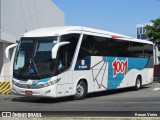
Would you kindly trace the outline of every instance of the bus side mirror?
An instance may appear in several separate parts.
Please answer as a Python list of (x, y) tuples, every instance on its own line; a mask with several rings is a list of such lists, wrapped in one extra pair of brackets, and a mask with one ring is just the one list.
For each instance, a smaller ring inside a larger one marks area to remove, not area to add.
[(9, 57), (9, 50), (12, 48), (16, 47), (18, 44), (17, 43), (15, 44), (9, 45), (5, 50), (5, 55), (8, 60)]
[(154, 65), (159, 65), (159, 57), (158, 59), (159, 55), (158, 46), (157, 44), (154, 44), (154, 55), (153, 53), (154, 57)]
[(71, 43), (69, 42), (59, 42), (61, 43), (57, 43), (52, 49), (52, 51), (51, 55), (52, 59), (56, 59), (58, 50), (60, 47)]

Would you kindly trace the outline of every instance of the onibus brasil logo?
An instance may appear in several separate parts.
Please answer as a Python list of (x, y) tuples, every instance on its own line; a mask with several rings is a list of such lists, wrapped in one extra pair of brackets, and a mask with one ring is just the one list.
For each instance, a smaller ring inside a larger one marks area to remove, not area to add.
[(117, 58), (113, 61), (112, 65), (113, 69), (113, 77), (116, 77), (118, 75), (116, 74), (123, 73), (125, 76), (127, 74), (128, 68), (128, 57), (125, 61), (123, 60), (119, 61), (121, 60), (117, 60)]

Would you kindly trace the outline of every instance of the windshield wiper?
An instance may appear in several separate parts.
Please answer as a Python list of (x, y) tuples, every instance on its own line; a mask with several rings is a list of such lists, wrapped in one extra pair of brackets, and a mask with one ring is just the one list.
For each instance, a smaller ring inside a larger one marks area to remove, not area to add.
[(23, 67), (20, 71), (19, 73), (19, 77), (20, 77), (22, 73), (26, 70), (29, 65), (28, 61), (30, 61), (30, 59), (26, 60), (26, 61)]
[(35, 68), (37, 78), (39, 78), (40, 80), (41, 77), (37, 68), (37, 66), (35, 62), (34, 58), (35, 57), (31, 58), (31, 60), (33, 64), (34, 70)]
[(26, 71), (27, 67), (29, 69), (33, 68), (31, 67), (32, 65), (33, 62), (33, 66), (35, 70), (35, 73), (38, 79), (42, 78), (41, 77), (37, 68), (37, 66), (35, 62), (34, 57), (33, 57), (29, 59), (25, 62), (25, 63), (24, 67), (20, 70), (19, 74), (19, 78), (21, 74)]

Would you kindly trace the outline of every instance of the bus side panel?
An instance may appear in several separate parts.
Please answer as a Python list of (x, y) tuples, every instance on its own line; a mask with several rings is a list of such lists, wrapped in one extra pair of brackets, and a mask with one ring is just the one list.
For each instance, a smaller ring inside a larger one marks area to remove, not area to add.
[(142, 69), (141, 75), (142, 73), (142, 85), (144, 85), (149, 84), (153, 82), (153, 75), (154, 69), (152, 68), (147, 68), (143, 70)]
[(93, 79), (92, 82), (93, 80), (94, 89), (95, 93), (97, 91), (102, 91), (107, 90), (108, 74), (108, 64), (107, 62), (103, 60), (103, 57), (97, 56), (92, 56), (91, 58), (91, 62), (92, 78)]
[(82, 80), (86, 80), (87, 81), (88, 89), (88, 93), (91, 92), (93, 92), (94, 91), (93, 86), (93, 82), (91, 78), (92, 73), (91, 70), (74, 70), (76, 71), (72, 71), (72, 73), (73, 77), (72, 75), (73, 82), (72, 86), (73, 85), (72, 89), (73, 87), (72, 94), (74, 95), (76, 91), (76, 87), (79, 81)]
[(138, 75), (141, 75), (142, 77), (142, 85), (144, 85), (149, 84), (153, 82), (153, 68), (148, 68), (141, 70), (133, 69), (128, 72), (124, 77), (124, 78), (117, 88), (122, 88), (135, 86), (136, 79)]
[[(147, 75), (147, 72), (142, 72), (147, 70), (144, 69), (148, 69), (145, 67), (148, 65), (149, 59), (147, 58), (135, 58), (119, 57), (104, 57), (103, 59), (109, 63), (109, 68), (108, 73), (109, 71), (108, 84), (108, 89), (114, 89), (127, 87), (134, 86), (135, 84), (136, 78), (138, 75), (142, 75), (142, 77), (144, 76), (143, 74)], [(145, 79), (147, 79), (146, 77)]]
[[(109, 57), (91, 56), (89, 60), (91, 62), (87, 62), (88, 60), (89, 59), (84, 59), (77, 62), (76, 66), (74, 71), (72, 71), (73, 83), (73, 94), (75, 94), (76, 86), (79, 81), (79, 80), (83, 79), (87, 80), (88, 86), (88, 92), (93, 92), (107, 90), (122, 88), (135, 86), (136, 79), (138, 75), (141, 75), (142, 77), (142, 85), (148, 84), (152, 82), (153, 80), (153, 65), (151, 65), (150, 59), (146, 58), (137, 58), (117, 57)], [(87, 67), (84, 66), (87, 65)]]

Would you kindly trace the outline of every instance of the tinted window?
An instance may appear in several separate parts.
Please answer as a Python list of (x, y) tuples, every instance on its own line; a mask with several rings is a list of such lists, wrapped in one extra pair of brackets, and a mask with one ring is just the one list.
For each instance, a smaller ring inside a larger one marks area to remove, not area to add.
[(144, 28), (140, 27), (140, 34), (142, 34), (142, 29)]
[(146, 31), (146, 30), (143, 26), (143, 35)]
[(137, 27), (137, 34), (141, 34), (139, 32), (139, 27)]
[(80, 59), (85, 57), (88, 56), (109, 56), (126, 57), (151, 57), (153, 52), (152, 49), (152, 45), (146, 45), (142, 43), (127, 41), (114, 39), (102, 37), (86, 35), (84, 35), (81, 45), (78, 58)]
[(126, 51), (127, 55), (125, 56), (134, 57), (144, 57), (143, 48), (143, 43), (132, 42), (128, 42), (130, 43)]
[(147, 39), (147, 36), (145, 34), (141, 34), (141, 39)]
[(69, 35), (65, 35), (61, 36), (61, 38), (60, 42), (62, 42), (66, 41), (70, 42), (70, 44), (63, 46), (59, 49), (58, 53), (58, 57), (57, 64), (59, 65), (57, 65), (59, 72), (63, 72), (65, 70), (69, 68), (72, 62), (73, 56), (75, 52), (78, 41), (80, 35), (78, 34), (67, 34)]
[(55, 60), (52, 60), (51, 57), (51, 51), (53, 46), (57, 43), (58, 39), (58, 37), (37, 37), (29, 38), (31, 37), (25, 38), (26, 37), (22, 38), (21, 37), (20, 43), (19, 43), (15, 57), (13, 71), (13, 76), (20, 79), (39, 79), (53, 76), (55, 72)]
[(91, 56), (95, 54), (92, 52), (94, 52), (93, 47), (94, 47), (93, 42), (95, 41), (93, 36), (90, 36), (84, 35), (83, 38), (80, 49), (78, 58), (83, 58), (87, 56)]
[(137, 39), (140, 39), (140, 35), (137, 35)]
[(144, 57), (152, 57), (153, 55), (153, 46), (148, 44), (144, 44)]

